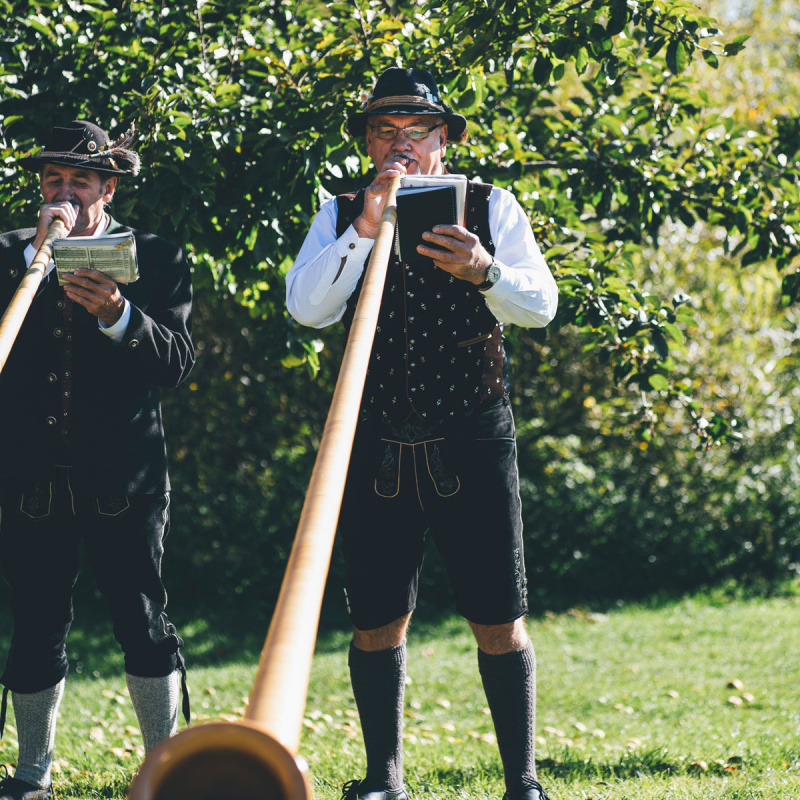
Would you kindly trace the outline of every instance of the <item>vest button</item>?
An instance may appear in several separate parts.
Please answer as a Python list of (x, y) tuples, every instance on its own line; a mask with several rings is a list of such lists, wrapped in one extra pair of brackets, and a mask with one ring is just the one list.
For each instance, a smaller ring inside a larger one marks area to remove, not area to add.
[(60, 301), (57, 301), (56, 306), (59, 310), (62, 310), (64, 307), (64, 303), (62, 300), (58, 300)]
[(56, 418), (53, 416), (48, 416), (45, 421), (48, 426), (51, 427), (56, 426), (57, 422)]

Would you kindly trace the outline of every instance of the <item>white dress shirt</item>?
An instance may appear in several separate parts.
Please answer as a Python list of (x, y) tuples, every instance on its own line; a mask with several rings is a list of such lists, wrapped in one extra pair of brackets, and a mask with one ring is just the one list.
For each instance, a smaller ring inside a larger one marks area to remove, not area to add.
[[(124, 304), (123, 313), (118, 321), (111, 326), (105, 326), (98, 318), (98, 325), (101, 332), (110, 338), (116, 343), (120, 343), (125, 335), (131, 316), (130, 302), (123, 296)], [(109, 220), (108, 214), (104, 214), (102, 221), (98, 224), (97, 228), (93, 234), (82, 238), (93, 238), (101, 236), (106, 230)], [(31, 243), (24, 249), (24, 258), (29, 269), (36, 255), (36, 250)], [(50, 258), (43, 275), (42, 280), (46, 279), (55, 267), (54, 259)]]
[[(323, 204), (315, 218), (298, 256), (286, 277), (288, 309), (293, 318), (304, 325), (320, 329), (342, 319), (349, 298), (356, 287), (374, 243), (374, 239), (360, 238), (351, 224), (340, 238), (336, 239), (337, 199), (333, 198)], [(482, 293), (489, 309), (499, 322), (515, 324), (524, 327), (544, 327), (554, 318), (557, 307), (557, 286), (536, 243), (528, 220), (522, 208), (509, 191), (495, 186), (490, 196), (488, 208), (490, 233), (495, 246), (495, 260), (500, 268), (501, 280)]]

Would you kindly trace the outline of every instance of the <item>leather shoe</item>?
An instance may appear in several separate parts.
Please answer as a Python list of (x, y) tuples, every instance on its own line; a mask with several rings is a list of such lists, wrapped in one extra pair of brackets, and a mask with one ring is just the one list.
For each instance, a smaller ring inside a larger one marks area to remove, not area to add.
[(360, 787), (363, 782), (358, 780), (351, 780), (344, 784), (342, 792), (342, 796), (341, 800), (408, 800), (407, 794), (404, 788), (369, 791), (361, 791)]
[(53, 796), (52, 787), (42, 788), (21, 780), (11, 777), (7, 777), (0, 782), (0, 800), (52, 800)]
[(506, 792), (502, 800), (550, 800), (548, 796), (540, 784), (536, 781), (532, 781), (530, 785), (522, 789), (511, 792)]

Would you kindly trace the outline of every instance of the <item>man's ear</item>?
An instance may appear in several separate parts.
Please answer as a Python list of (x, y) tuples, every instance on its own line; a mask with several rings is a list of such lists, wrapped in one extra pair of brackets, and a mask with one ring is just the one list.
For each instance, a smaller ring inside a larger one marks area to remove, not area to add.
[(106, 181), (103, 188), (103, 201), (106, 203), (110, 202), (113, 198), (113, 197), (117, 182), (117, 176), (110, 176)]

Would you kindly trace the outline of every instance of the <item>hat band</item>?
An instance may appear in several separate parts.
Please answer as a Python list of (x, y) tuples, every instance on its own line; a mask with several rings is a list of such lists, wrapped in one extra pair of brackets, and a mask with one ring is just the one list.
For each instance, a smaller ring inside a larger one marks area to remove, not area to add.
[(380, 98), (368, 104), (364, 109), (362, 113), (369, 113), (377, 109), (389, 106), (407, 105), (424, 107), (429, 109), (433, 109), (442, 114), (446, 113), (444, 108), (426, 99), (415, 96), (407, 96), (393, 96)]

